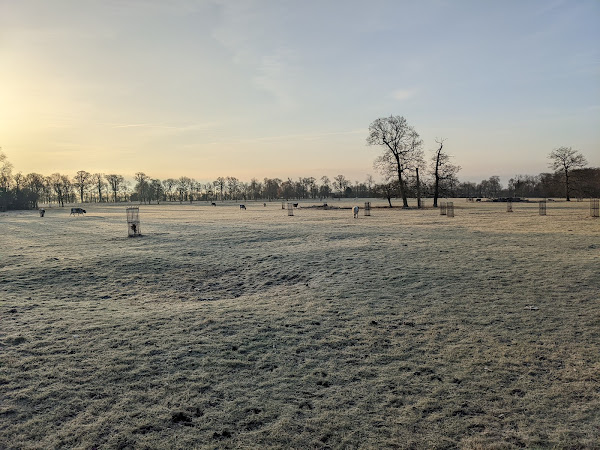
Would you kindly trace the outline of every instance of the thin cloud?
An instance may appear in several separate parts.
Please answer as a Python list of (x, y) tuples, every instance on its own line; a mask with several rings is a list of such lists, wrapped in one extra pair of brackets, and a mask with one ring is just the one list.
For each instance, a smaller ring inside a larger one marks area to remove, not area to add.
[(417, 94), (417, 90), (415, 89), (405, 89), (403, 90), (397, 90), (392, 93), (392, 97), (397, 100), (402, 101), (406, 100), (413, 97)]
[(234, 143), (248, 143), (269, 142), (288, 141), (292, 139), (299, 140), (312, 141), (334, 136), (355, 135), (365, 135), (368, 131), (364, 129), (357, 129), (355, 130), (327, 132), (323, 132), (291, 134), (283, 135), (264, 136), (244, 138), (233, 140), (214, 141), (210, 144), (217, 145), (215, 144)]
[(214, 122), (208, 122), (204, 123), (201, 123), (185, 125), (173, 125), (155, 124), (149, 123), (115, 124), (107, 124), (113, 128), (130, 128), (153, 129), (158, 129), (180, 131), (191, 131), (203, 129), (212, 128), (218, 126), (218, 123)]

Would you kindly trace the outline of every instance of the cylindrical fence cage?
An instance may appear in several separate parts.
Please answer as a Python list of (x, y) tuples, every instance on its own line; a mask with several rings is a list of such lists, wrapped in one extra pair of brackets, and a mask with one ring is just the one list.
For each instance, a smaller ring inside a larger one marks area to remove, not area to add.
[(599, 205), (600, 207), (600, 199), (590, 199), (590, 213), (591, 217), (599, 217), (600, 210)]
[(364, 216), (370, 216), (371, 214), (371, 202), (365, 202), (364, 207)]
[(453, 202), (447, 202), (446, 207), (447, 211), (446, 213), (447, 217), (454, 217), (454, 209)]
[(445, 202), (440, 202), (440, 215), (447, 215), (447, 203)]
[(509, 200), (507, 201), (506, 210), (508, 212), (513, 212), (512, 203), (513, 202)]
[(539, 202), (539, 215), (541, 216), (545, 216), (546, 214), (546, 202), (545, 200)]
[(282, 210), (285, 210), (285, 202), (282, 202), (281, 207), (282, 205)]
[(141, 236), (141, 232), (139, 218), (139, 207), (131, 207), (126, 209), (127, 216), (128, 232), (129, 237)]
[(292, 203), (287, 203), (287, 206), (288, 216), (294, 216), (294, 208)]

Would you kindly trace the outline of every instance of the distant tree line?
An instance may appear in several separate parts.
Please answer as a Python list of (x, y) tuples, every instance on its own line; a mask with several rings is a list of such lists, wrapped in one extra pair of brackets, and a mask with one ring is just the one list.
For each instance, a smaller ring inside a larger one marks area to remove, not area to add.
[[(438, 145), (426, 163), (419, 135), (400, 118), (393, 118), (392, 125), (378, 123), (368, 141), (373, 145), (383, 145), (386, 150), (373, 164), (383, 176), (383, 182), (377, 183), (370, 174), (363, 182), (349, 180), (342, 174), (332, 178), (324, 176), (318, 180), (313, 177), (283, 180), (278, 178), (251, 179), (248, 183), (233, 177), (220, 177), (210, 182), (200, 182), (185, 176), (160, 180), (139, 172), (135, 174), (133, 187), (123, 175), (94, 173), (79, 170), (73, 177), (55, 172), (50, 175), (13, 173), (12, 165), (0, 148), (0, 210), (13, 209), (36, 209), (40, 203), (63, 206), (67, 203), (86, 202), (133, 202), (146, 203), (207, 201), (212, 202), (231, 200), (236, 201), (259, 200), (263, 201), (308, 199), (321, 201), (333, 198), (385, 198), (392, 207), (392, 199), (400, 198), (405, 206), (407, 198), (417, 198), (420, 206), (422, 197), (433, 198), (436, 207), (438, 197), (475, 197), (486, 198), (509, 197), (600, 197), (600, 168), (585, 168), (585, 158), (569, 148), (561, 147), (550, 154), (552, 173), (542, 173), (536, 176), (518, 175), (510, 179), (507, 186), (503, 187), (498, 176), (493, 176), (478, 183), (460, 182), (456, 176), (461, 167), (451, 164), (449, 155), (444, 151), (444, 139), (435, 140)], [(400, 137), (394, 145), (390, 139)]]

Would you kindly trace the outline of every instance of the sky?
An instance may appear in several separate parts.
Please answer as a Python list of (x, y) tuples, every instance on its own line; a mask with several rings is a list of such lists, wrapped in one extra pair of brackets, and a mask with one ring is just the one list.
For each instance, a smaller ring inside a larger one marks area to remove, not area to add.
[(366, 145), (369, 123), (382, 116), (401, 115), (421, 134), (427, 155), (436, 147), (436, 138), (443, 138), (463, 181), (480, 181), (496, 174), (505, 180), (514, 175), (549, 171), (547, 155), (555, 148), (566, 145), (583, 152), (591, 166), (600, 167), (600, 0), (417, 1), (287, 0), (0, 0), (0, 145), (16, 171), (73, 174), (78, 171), (122, 174), (128, 179), (138, 171), (159, 179), (186, 176), (208, 182), (220, 176), (234, 176), (244, 181), (266, 177), (291, 178), (342, 174), (352, 181), (364, 181), (368, 173), (380, 178), (372, 164), (383, 149)]

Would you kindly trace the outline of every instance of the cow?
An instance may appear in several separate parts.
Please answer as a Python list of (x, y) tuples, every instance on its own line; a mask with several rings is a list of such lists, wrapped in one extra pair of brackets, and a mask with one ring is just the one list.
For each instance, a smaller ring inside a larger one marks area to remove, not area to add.
[(293, 207), (296, 208), (298, 207), (298, 203), (293, 203)]
[(353, 216), (355, 219), (358, 218), (359, 210), (359, 206), (354, 206), (353, 209)]
[(211, 206), (216, 206), (216, 203), (215, 202), (211, 202)]
[(70, 216), (71, 215), (75, 215), (75, 214), (79, 215), (87, 213), (86, 212), (84, 209), (80, 208), (71, 208)]
[(246, 210), (246, 206), (242, 204), (240, 204), (240, 209)]

